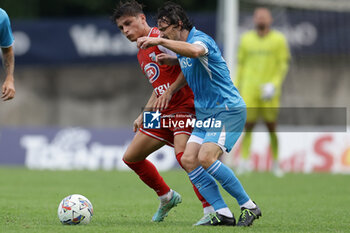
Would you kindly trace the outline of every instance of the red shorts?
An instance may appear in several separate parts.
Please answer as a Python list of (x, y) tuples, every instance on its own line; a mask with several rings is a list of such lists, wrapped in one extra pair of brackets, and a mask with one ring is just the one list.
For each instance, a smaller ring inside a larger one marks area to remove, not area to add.
[(195, 115), (192, 113), (176, 113), (169, 115), (165, 115), (161, 117), (161, 128), (159, 129), (146, 129), (142, 126), (139, 131), (149, 136), (164, 142), (168, 145), (172, 147), (174, 147), (174, 137), (175, 135), (184, 134), (191, 135), (193, 129), (191, 126), (185, 125), (187, 121), (195, 118)]

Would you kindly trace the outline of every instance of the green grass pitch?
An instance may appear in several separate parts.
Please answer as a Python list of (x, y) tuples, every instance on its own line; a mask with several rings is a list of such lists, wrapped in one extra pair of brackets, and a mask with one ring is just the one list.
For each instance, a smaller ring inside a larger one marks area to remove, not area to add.
[[(168, 184), (182, 195), (183, 201), (180, 205), (171, 211), (163, 223), (151, 223), (151, 218), (159, 203), (154, 192), (145, 186), (133, 172), (104, 171), (34, 171), (21, 168), (0, 167), (0, 232), (8, 233), (13, 232), (53, 233), (62, 232), (91, 232), (95, 233), (118, 232), (211, 232), (350, 232), (350, 175), (314, 174), (288, 174), (283, 178), (277, 178), (268, 173), (253, 173), (249, 175), (239, 177), (251, 198), (257, 202), (262, 209), (263, 217), (256, 221), (251, 228), (214, 227), (195, 227), (191, 226), (202, 216), (201, 204), (197, 200), (187, 177), (183, 171), (178, 170), (161, 173)], [(57, 217), (57, 208), (60, 201), (66, 196), (75, 193), (82, 194), (92, 202), (94, 209), (94, 214), (91, 224), (83, 226), (65, 226), (60, 223)], [(235, 201), (222, 191), (224, 197), (230, 208), (238, 219), (239, 213), (239, 207)]]

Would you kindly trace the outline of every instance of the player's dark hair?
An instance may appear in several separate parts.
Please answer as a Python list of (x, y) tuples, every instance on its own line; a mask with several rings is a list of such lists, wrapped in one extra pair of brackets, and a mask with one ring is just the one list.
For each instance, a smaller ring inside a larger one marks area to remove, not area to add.
[(116, 24), (116, 20), (123, 16), (136, 16), (140, 14), (144, 14), (143, 9), (143, 5), (134, 0), (129, 0), (125, 2), (120, 1), (118, 4), (117, 4), (111, 17), (111, 21)]
[[(158, 12), (157, 19), (169, 25), (174, 25), (183, 27), (180, 29), (185, 30), (183, 29), (190, 31), (193, 27), (193, 23), (191, 22), (183, 8), (180, 5), (173, 2), (167, 1), (163, 6), (158, 9)], [(182, 25), (179, 24), (180, 20), (182, 23)]]

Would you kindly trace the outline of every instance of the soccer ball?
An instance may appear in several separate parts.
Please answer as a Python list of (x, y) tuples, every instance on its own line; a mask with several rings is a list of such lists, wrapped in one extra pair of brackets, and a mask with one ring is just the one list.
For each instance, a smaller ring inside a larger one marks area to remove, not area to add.
[(73, 194), (64, 198), (60, 203), (58, 207), (58, 217), (62, 224), (68, 225), (87, 224), (90, 222), (93, 215), (93, 207), (90, 201), (85, 197), (81, 195), (77, 194)]

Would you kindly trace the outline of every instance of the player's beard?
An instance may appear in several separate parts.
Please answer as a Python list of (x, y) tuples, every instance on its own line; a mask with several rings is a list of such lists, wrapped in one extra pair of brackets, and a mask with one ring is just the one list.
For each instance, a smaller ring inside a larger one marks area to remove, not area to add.
[(265, 31), (267, 29), (267, 25), (265, 24), (258, 24), (254, 27), (259, 31)]

